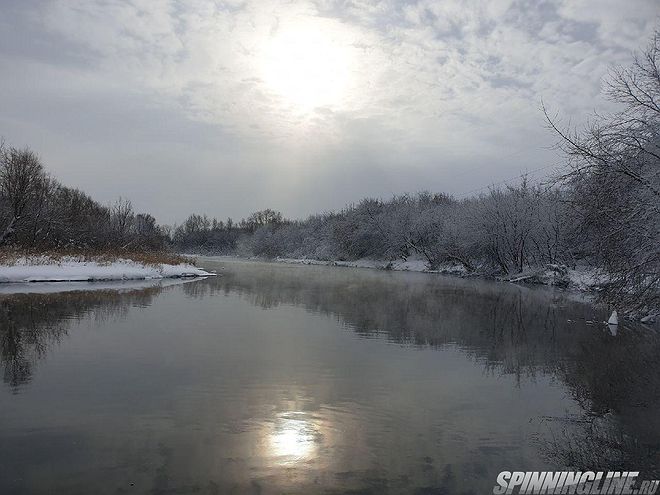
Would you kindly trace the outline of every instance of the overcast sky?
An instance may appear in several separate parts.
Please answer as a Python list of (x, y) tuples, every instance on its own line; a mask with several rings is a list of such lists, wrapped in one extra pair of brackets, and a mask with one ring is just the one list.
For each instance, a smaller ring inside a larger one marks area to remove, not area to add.
[(657, 0), (483, 1), (403, 1), (321, 0), (315, 1), (213, 0), (0, 0), (0, 133), (12, 146), (28, 145), (40, 154), (49, 171), (67, 185), (78, 186), (105, 204), (120, 195), (131, 199), (138, 210), (151, 212), (162, 222), (179, 222), (192, 212), (239, 218), (257, 209), (272, 207), (293, 218), (341, 206), (366, 196), (387, 197), (395, 193), (428, 189), (461, 195), (527, 171), (540, 178), (562, 159), (549, 147), (555, 139), (545, 128), (539, 102), (579, 124), (597, 109), (610, 108), (600, 93), (608, 65), (629, 63), (632, 51), (647, 45), (659, 18), (660, 4)]

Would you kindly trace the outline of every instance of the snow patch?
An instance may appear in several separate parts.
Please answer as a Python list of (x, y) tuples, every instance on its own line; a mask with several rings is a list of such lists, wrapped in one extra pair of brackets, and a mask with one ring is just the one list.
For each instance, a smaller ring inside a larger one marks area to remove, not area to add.
[(390, 261), (363, 259), (352, 261), (328, 261), (304, 258), (281, 258), (277, 257), (274, 261), (283, 263), (311, 265), (350, 267), (355, 268), (364, 268), (401, 271), (428, 272), (427, 263), (422, 260), (398, 260)]
[(107, 263), (92, 261), (81, 261), (72, 257), (65, 257), (56, 261), (47, 257), (21, 258), (12, 266), (0, 265), (0, 283), (55, 282), (80, 282), (122, 280), (144, 280), (170, 278), (201, 277), (216, 275), (189, 264), (181, 264), (177, 265), (163, 264), (148, 265), (125, 259), (120, 259)]
[(616, 310), (614, 311), (613, 311), (607, 322), (608, 325), (614, 325), (614, 326), (618, 325), (619, 321), (618, 320), (618, 315)]

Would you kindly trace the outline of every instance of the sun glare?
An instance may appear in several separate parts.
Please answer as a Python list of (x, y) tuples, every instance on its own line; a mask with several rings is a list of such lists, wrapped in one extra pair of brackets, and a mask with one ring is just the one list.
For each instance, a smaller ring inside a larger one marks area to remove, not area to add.
[(275, 429), (270, 436), (271, 450), (274, 455), (281, 458), (285, 462), (294, 461), (310, 457), (313, 453), (316, 447), (315, 440), (315, 431), (312, 425), (303, 419), (287, 417), (281, 417), (275, 427)]
[(345, 95), (349, 81), (351, 60), (349, 49), (341, 43), (339, 31), (327, 31), (307, 25), (282, 29), (268, 41), (264, 48), (262, 65), (264, 81), (269, 89), (291, 107), (304, 113), (319, 107), (334, 106), (340, 104)]

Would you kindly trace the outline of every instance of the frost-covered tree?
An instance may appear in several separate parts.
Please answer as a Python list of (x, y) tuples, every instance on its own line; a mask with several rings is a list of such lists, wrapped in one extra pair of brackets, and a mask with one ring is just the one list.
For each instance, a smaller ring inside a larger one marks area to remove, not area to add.
[(518, 186), (509, 185), (504, 188), (494, 188), (486, 195), (482, 195), (471, 210), (472, 220), (477, 232), (482, 254), (503, 274), (511, 274), (523, 272), (527, 267), (541, 267), (548, 264), (567, 263), (571, 258), (571, 250), (567, 241), (569, 223), (562, 203), (560, 191), (529, 185), (524, 176)]
[(561, 128), (554, 118), (547, 117), (549, 124), (560, 138), (560, 145), (569, 158), (569, 170), (559, 178), (570, 193), (570, 203), (580, 218), (581, 232), (587, 251), (597, 258), (609, 281), (603, 293), (607, 300), (622, 307), (642, 309), (657, 308), (660, 302), (660, 55), (660, 33), (656, 33), (654, 39), (644, 53), (636, 57), (631, 66), (614, 68), (607, 82), (607, 95), (622, 108), (616, 113), (597, 117), (586, 129), (579, 131)]
[(252, 232), (261, 227), (268, 225), (278, 225), (284, 222), (283, 215), (279, 212), (271, 209), (265, 209), (253, 213), (246, 219), (242, 221), (242, 227)]

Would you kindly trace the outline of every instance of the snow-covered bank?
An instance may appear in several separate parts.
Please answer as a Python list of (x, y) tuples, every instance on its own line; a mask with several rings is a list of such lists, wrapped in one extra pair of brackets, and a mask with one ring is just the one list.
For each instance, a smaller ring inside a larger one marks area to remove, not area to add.
[(284, 263), (296, 264), (366, 268), (388, 270), (432, 273), (493, 279), (513, 283), (523, 283), (561, 287), (583, 292), (588, 292), (594, 290), (603, 282), (594, 269), (586, 267), (571, 269), (556, 265), (550, 265), (535, 271), (531, 270), (527, 272), (508, 277), (497, 277), (478, 272), (468, 273), (463, 266), (449, 263), (443, 264), (436, 270), (429, 270), (424, 260), (405, 260), (383, 261), (364, 259), (353, 261), (327, 261), (308, 259), (277, 258), (273, 261)]
[[(562, 290), (568, 297), (595, 302), (597, 293), (607, 281), (604, 275), (593, 267), (584, 265), (571, 268), (561, 265), (550, 264), (510, 276), (499, 276), (479, 271), (469, 272), (461, 265), (446, 263), (442, 265), (436, 270), (429, 270), (427, 263), (423, 260), (398, 260), (390, 261), (363, 259), (351, 261), (321, 260), (306, 258), (275, 258), (245, 257), (229, 255), (187, 255), (198, 259), (200, 263), (224, 261), (231, 262), (269, 262), (285, 264), (323, 266), (416, 272), (454, 276), (533, 286), (547, 286)], [(645, 324), (652, 324), (660, 321), (660, 312), (653, 310), (622, 313), (625, 318), (632, 321), (639, 321)]]
[[(288, 258), (275, 258), (274, 261), (283, 263), (296, 264), (346, 267), (380, 269), (385, 270), (408, 271), (419, 272), (438, 273), (441, 271), (432, 271), (428, 270), (426, 262), (422, 260), (404, 260), (384, 261), (363, 259), (352, 261), (327, 261), (303, 258), (302, 259)], [(466, 272), (461, 267), (447, 266), (445, 270), (441, 270), (442, 273), (452, 273), (461, 274)]]
[(176, 265), (162, 263), (156, 264), (147, 264), (125, 259), (119, 259), (107, 262), (101, 261), (85, 261), (72, 257), (63, 257), (56, 260), (46, 257), (18, 258), (12, 265), (0, 265), (0, 283), (53, 282), (80, 282), (122, 280), (140, 280), (211, 276), (215, 274), (185, 263)]

